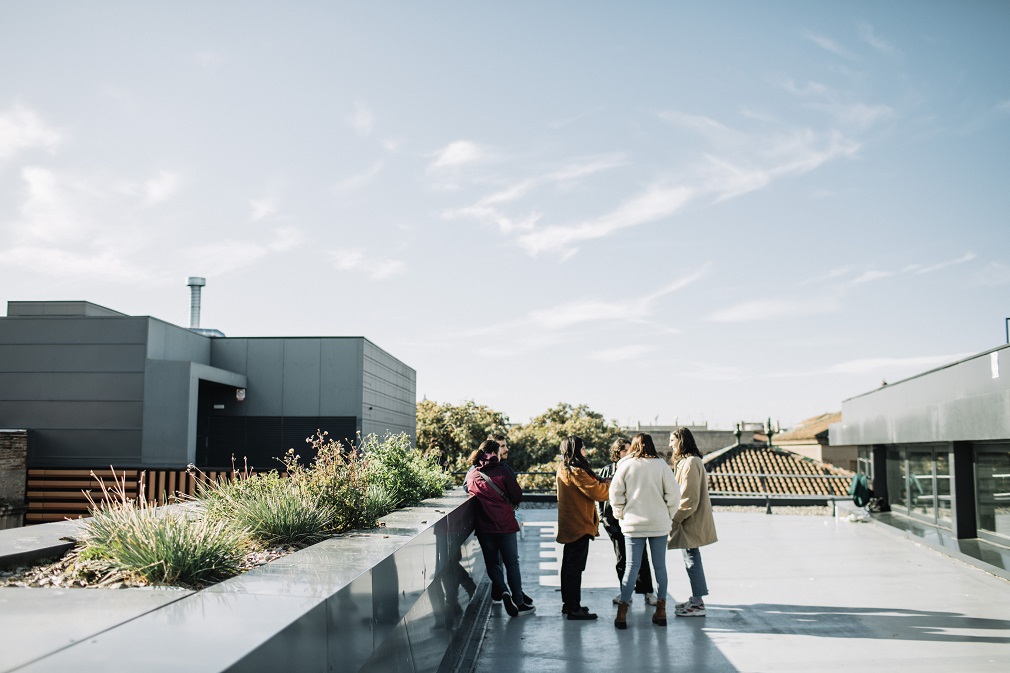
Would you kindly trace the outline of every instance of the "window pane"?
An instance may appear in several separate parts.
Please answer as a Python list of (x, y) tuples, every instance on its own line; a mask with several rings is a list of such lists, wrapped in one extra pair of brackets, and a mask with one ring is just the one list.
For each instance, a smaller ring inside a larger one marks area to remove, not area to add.
[(909, 501), (910, 512), (927, 517), (931, 520), (935, 517), (934, 501), (933, 454), (932, 450), (908, 450), (909, 473), (908, 478), (910, 503)]
[(904, 449), (888, 448), (887, 453), (887, 478), (889, 502), (892, 508), (907, 509), (906, 487), (907, 489), (904, 455)]
[(1010, 537), (1010, 445), (997, 448), (980, 450), (976, 455), (976, 467), (978, 510), (978, 524), (980, 529)]
[(952, 520), (951, 495), (951, 480), (949, 454), (943, 449), (937, 449), (935, 457), (937, 508), (938, 524), (945, 524), (949, 526)]

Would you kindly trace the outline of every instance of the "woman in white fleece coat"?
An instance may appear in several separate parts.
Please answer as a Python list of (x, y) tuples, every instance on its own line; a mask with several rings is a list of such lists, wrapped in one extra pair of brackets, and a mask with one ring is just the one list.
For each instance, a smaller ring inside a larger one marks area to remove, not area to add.
[(626, 618), (646, 543), (650, 549), (657, 586), (657, 606), (652, 621), (659, 626), (666, 626), (666, 601), (668, 586), (666, 566), (666, 545), (673, 518), (680, 505), (680, 490), (670, 466), (658, 456), (651, 435), (640, 433), (632, 439), (631, 448), (626, 456), (619, 461), (611, 483), (609, 499), (615, 516), (621, 523), (621, 529), (625, 537), (627, 563), (621, 585), (621, 597), (614, 625), (621, 630), (627, 627)]

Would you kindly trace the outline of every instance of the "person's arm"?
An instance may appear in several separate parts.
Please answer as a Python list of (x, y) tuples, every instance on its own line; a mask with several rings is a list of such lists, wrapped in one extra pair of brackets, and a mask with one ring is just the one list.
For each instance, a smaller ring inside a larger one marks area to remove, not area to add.
[(516, 506), (522, 501), (523, 495), (522, 489), (519, 485), (515, 476), (511, 469), (503, 465), (503, 490), (511, 503)]
[(578, 468), (569, 471), (573, 482), (581, 492), (594, 501), (603, 501), (609, 499), (609, 487), (607, 483), (602, 482), (585, 470)]
[(681, 492), (679, 506), (673, 517), (675, 523), (681, 522), (692, 515), (697, 509), (700, 501), (701, 489), (701, 481), (704, 477), (704, 471), (700, 460), (688, 459), (687, 464), (678, 470), (679, 484)]
[(626, 489), (624, 479), (626, 470), (619, 464), (609, 485), (609, 498), (615, 518), (619, 520), (623, 518), (623, 512), (626, 502)]

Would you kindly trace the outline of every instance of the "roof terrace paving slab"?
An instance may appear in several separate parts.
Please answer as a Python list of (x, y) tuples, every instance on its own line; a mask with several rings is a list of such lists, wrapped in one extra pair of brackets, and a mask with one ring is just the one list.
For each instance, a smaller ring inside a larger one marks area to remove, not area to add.
[(561, 546), (554, 543), (556, 510), (524, 510), (526, 534), (520, 545), (524, 590), (536, 600), (537, 614), (511, 620), (497, 604), (493, 608), (475, 671), (483, 673), (578, 671), (613, 665), (629, 671), (682, 670), (725, 672), (811, 671), (830, 672), (871, 665), (877, 670), (929, 672), (1005, 672), (1010, 666), (1010, 582), (870, 525), (846, 522), (843, 518), (716, 512), (720, 542), (702, 549), (709, 589), (706, 618), (674, 618), (671, 606), (691, 593), (680, 554), (672, 549), (666, 558), (670, 577), (669, 624), (665, 629), (651, 624), (651, 611), (636, 595), (625, 632), (616, 630), (612, 623), (616, 609), (610, 601), (618, 590), (612, 546), (604, 535), (592, 544), (583, 583), (583, 603), (601, 616), (596, 622), (570, 622), (561, 618), (558, 572)]

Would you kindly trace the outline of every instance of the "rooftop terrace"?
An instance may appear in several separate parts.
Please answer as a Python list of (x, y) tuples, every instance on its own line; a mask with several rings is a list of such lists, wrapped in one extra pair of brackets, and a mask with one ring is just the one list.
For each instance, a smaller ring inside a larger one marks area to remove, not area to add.
[[(473, 671), (491, 673), (613, 670), (646, 671), (766, 672), (771, 671), (823, 672), (861, 670), (935, 672), (966, 671), (1006, 671), (1010, 665), (1010, 582), (918, 545), (879, 526), (833, 518), (716, 512), (720, 541), (703, 552), (710, 590), (707, 618), (671, 618), (668, 628), (655, 627), (640, 599), (631, 607), (627, 631), (617, 631), (612, 624), (617, 586), (612, 549), (606, 537), (593, 542), (583, 583), (583, 603), (601, 615), (597, 622), (571, 622), (561, 619), (558, 576), (560, 548), (554, 541), (557, 510), (523, 510), (526, 531), (520, 549), (525, 591), (536, 601), (537, 614), (511, 620), (497, 603), (492, 609)], [(689, 590), (679, 553), (672, 551), (668, 557), (671, 599), (686, 600)]]

